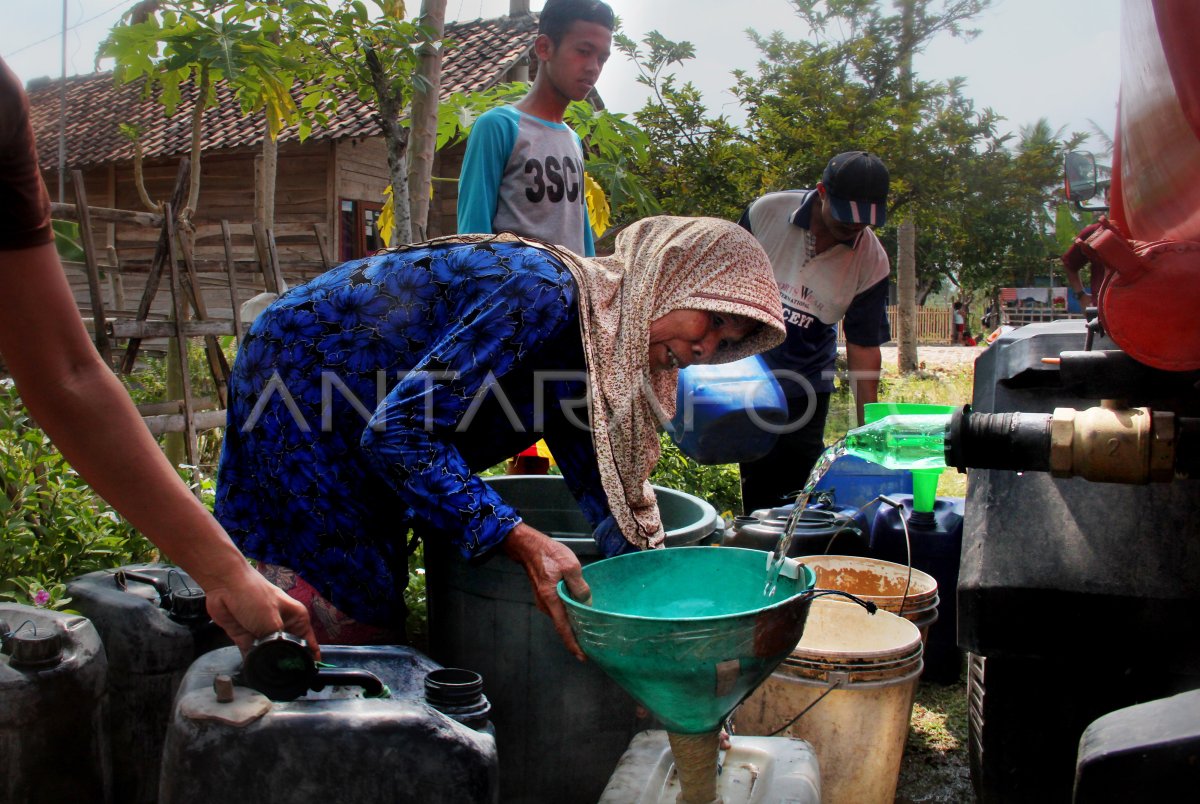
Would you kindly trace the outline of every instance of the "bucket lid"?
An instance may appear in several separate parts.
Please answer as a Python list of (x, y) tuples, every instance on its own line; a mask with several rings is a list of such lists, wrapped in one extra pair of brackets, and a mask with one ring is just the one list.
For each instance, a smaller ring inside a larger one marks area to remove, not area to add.
[(921, 640), (919, 629), (908, 620), (885, 610), (870, 614), (858, 606), (842, 605), (831, 600), (819, 599), (813, 601), (803, 635), (793, 652), (793, 657), (804, 657), (857, 664), (887, 662), (910, 655), (920, 650)]
[[(919, 415), (938, 414), (950, 414), (956, 410), (957, 406), (921, 403), (876, 402), (864, 404), (864, 424), (868, 424), (890, 415), (909, 414)], [(937, 495), (937, 488), (943, 468), (911, 470), (913, 481), (913, 510), (920, 512), (932, 512)]]

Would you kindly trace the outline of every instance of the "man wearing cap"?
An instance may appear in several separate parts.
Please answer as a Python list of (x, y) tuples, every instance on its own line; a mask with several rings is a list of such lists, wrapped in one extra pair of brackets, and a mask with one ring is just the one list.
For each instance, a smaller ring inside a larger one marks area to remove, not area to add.
[(879, 157), (864, 151), (850, 151), (832, 157), (815, 189), (769, 193), (748, 206), (739, 223), (755, 235), (770, 257), (783, 302), (787, 336), (785, 343), (762, 355), (780, 382), (788, 400), (789, 420), (797, 429), (782, 434), (772, 452), (757, 461), (740, 464), (744, 511), (777, 506), (803, 486), (809, 472), (824, 448), (824, 430), (835, 371), (837, 322), (844, 319), (848, 362), (859, 422), (863, 421), (863, 404), (876, 401), (881, 357), (879, 346), (890, 338), (886, 312), (889, 259), (871, 227), (884, 225), (890, 173)]

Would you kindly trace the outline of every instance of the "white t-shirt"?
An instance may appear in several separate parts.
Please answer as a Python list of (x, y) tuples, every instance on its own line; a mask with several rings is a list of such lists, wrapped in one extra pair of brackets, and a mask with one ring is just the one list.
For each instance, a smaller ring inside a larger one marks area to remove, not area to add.
[(818, 391), (832, 390), (832, 382), (823, 376), (832, 367), (836, 357), (836, 323), (844, 318), (847, 340), (857, 345), (874, 346), (888, 341), (886, 310), (886, 280), (891, 272), (888, 257), (874, 232), (865, 228), (852, 245), (839, 243), (816, 255), (809, 223), (814, 208), (815, 190), (772, 192), (752, 202), (741, 221), (756, 237), (769, 256), (782, 297), (787, 335), (785, 342), (764, 355), (771, 368), (794, 371), (807, 377)]

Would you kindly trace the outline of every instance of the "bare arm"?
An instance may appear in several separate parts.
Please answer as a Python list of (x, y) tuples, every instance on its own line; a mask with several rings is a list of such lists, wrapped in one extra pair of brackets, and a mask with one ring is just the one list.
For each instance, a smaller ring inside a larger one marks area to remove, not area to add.
[(108, 502), (201, 585), (207, 594), (209, 614), (245, 652), (255, 637), (285, 629), (317, 645), (305, 608), (268, 582), (250, 566), (211, 514), (187, 489), (150, 434), (118, 379), (99, 357), (84, 328), (53, 244), (0, 253), (0, 350), (30, 412), (81, 476)]
[(848, 368), (856, 407), (857, 423), (861, 425), (864, 421), (864, 404), (878, 401), (878, 386), (882, 360), (880, 347), (876, 346), (861, 346), (847, 342)]

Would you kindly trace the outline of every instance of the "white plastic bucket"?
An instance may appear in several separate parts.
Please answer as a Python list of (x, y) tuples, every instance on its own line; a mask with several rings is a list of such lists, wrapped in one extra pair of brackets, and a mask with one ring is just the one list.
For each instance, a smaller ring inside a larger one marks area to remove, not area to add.
[[(927, 644), (930, 626), (938, 619), (939, 594), (937, 581), (933, 576), (914, 568), (910, 571), (906, 565), (865, 557), (837, 555), (809, 555), (795, 559), (811, 567), (816, 575), (816, 587), (820, 589), (838, 589), (875, 603), (882, 609), (899, 615), (912, 622), (919, 629), (923, 644)], [(827, 599), (857, 605), (845, 598), (831, 596)]]
[(735, 733), (742, 735), (786, 735), (811, 742), (819, 760), (823, 804), (892, 804), (910, 721), (913, 699), (922, 668), (922, 643), (918, 627), (904, 618), (881, 609), (872, 615), (858, 605), (844, 605), (825, 597), (813, 602), (803, 637), (789, 658), (744, 702), (735, 715)]

